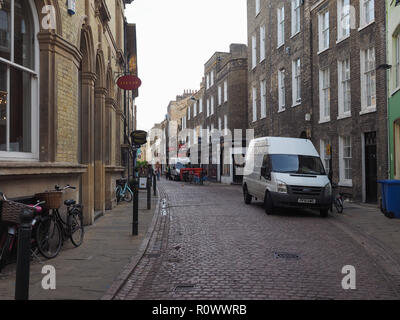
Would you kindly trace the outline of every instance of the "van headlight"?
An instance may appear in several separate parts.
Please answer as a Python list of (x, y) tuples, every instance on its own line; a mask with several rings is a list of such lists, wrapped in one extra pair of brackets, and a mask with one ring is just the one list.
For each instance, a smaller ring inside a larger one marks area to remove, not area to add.
[(277, 192), (279, 193), (283, 193), (287, 194), (287, 186), (284, 182), (280, 181), (277, 181)]
[(332, 187), (330, 181), (327, 185), (326, 184), (324, 188), (325, 190), (325, 196), (331, 197), (332, 195)]

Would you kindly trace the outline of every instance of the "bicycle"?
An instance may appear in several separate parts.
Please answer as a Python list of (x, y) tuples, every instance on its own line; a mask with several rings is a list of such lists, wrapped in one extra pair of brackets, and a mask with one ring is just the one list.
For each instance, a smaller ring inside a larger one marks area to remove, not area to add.
[[(333, 203), (335, 207), (337, 212), (339, 213), (343, 213), (343, 207), (344, 209), (343, 203), (344, 205), (343, 195), (340, 193), (338, 192), (337, 191), (333, 197)], [(338, 190), (338, 185), (336, 184), (332, 184), (332, 189), (334, 190)]]
[[(34, 205), (26, 205), (10, 201), (7, 198), (4, 194), (0, 192), (1, 198), (9, 204), (14, 206), (12, 208), (16, 211), (13, 215), (16, 219), (13, 221), (3, 221), (1, 226), (0, 235), (0, 272), (8, 264), (12, 262), (11, 258), (14, 254), (16, 250), (17, 244), (19, 226), (19, 222), (18, 211), (25, 209), (33, 209), (34, 215), (32, 222), (32, 234), (34, 234), (35, 227), (38, 220), (37, 217), (42, 211), (42, 205), (46, 202), (38, 202)], [(36, 258), (40, 261), (37, 255), (36, 250), (36, 242), (33, 236), (31, 242), (31, 256)]]
[(128, 184), (128, 183), (127, 179), (120, 179), (115, 182), (117, 182), (117, 186), (115, 190), (117, 202), (118, 203), (122, 201), (124, 201), (131, 202), (133, 198), (133, 193)]
[[(83, 243), (84, 233), (82, 207), (80, 204), (76, 204), (76, 200), (65, 200), (64, 204), (67, 208), (66, 221), (64, 221), (58, 209), (59, 205), (53, 205), (53, 208), (49, 208), (45, 215), (42, 216), (36, 231), (36, 239), (39, 252), (48, 259), (52, 259), (58, 255), (64, 242), (69, 238), (74, 246), (78, 247)], [(62, 188), (57, 185), (55, 191), (58, 192), (68, 189), (77, 189), (68, 185)]]
[(206, 175), (202, 175), (198, 176), (199, 175), (194, 175), (193, 180), (194, 184), (203, 185), (210, 185), (211, 183), (207, 176)]

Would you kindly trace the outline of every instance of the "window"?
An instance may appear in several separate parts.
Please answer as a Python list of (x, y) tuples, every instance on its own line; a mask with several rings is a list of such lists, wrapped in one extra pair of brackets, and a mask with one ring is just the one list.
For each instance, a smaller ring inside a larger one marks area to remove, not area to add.
[(260, 82), (260, 87), (261, 105), (261, 115), (260, 117), (261, 119), (266, 117), (266, 106), (267, 100), (266, 93), (267, 95), (266, 88), (266, 80), (264, 80)]
[(209, 89), (210, 85), (210, 76), (208, 73), (206, 76), (206, 89)]
[(255, 11), (256, 17), (260, 12), (260, 0), (255, 0)]
[(278, 71), (278, 93), (279, 105), (279, 109), (277, 110), (281, 111), (285, 110), (285, 100), (286, 96), (285, 81), (285, 70), (283, 69)]
[(284, 34), (285, 36), (284, 29), (284, 6), (280, 7), (282, 8), (278, 8), (277, 16), (278, 22), (278, 30), (277, 34), (278, 38), (278, 47), (279, 47), (284, 44)]
[(211, 96), (211, 115), (214, 114), (214, 96)]
[(328, 174), (330, 170), (330, 151), (328, 151), (328, 147), (329, 149), (331, 145), (329, 140), (322, 140), (321, 138), (320, 143), (320, 153), (326, 173)]
[(39, 135), (38, 128), (38, 73), (38, 44), (36, 38), (38, 28), (33, 1), (19, 0), (2, 0), (0, 4), (0, 159), (10, 159), (15, 158), (38, 159), (38, 139)]
[(301, 11), (300, 4), (300, 0), (292, 0), (291, 6), (292, 10), (292, 23), (291, 21), (292, 26), (291, 30), (292, 36), (299, 32), (300, 32), (300, 25), (301, 15), (300, 17)]
[(220, 86), (218, 86), (218, 105), (221, 105), (222, 103), (222, 87)]
[(374, 0), (360, 0), (360, 27), (362, 27), (374, 21), (375, 17), (374, 12), (375, 8), (374, 4)]
[(222, 120), (220, 116), (218, 119), (218, 128), (220, 132), (222, 129)]
[(328, 67), (327, 69), (321, 70), (320, 69), (319, 76), (320, 98), (320, 121), (323, 122), (330, 121), (330, 73)]
[(224, 102), (227, 102), (228, 100), (228, 84), (226, 79), (224, 82)]
[(214, 84), (214, 71), (213, 69), (210, 73), (210, 86), (213, 86)]
[(224, 116), (224, 123), (225, 135), (227, 135), (228, 131), (229, 127), (228, 129), (228, 118), (226, 114)]
[(292, 78), (293, 76), (292, 83), (293, 83), (292, 87), (292, 91), (293, 97), (292, 95), (293, 101), (293, 105), (298, 105), (301, 101), (301, 71), (300, 58), (292, 62)]
[(199, 113), (202, 113), (203, 109), (203, 100), (204, 99), (200, 98), (199, 103)]
[(394, 62), (395, 68), (394, 67), (395, 72), (395, 84), (396, 88), (399, 88), (400, 86), (400, 32), (395, 39), (395, 64)]
[(351, 20), (350, 9), (351, 9), (350, 4), (350, 0), (338, 0), (338, 31), (338, 40), (345, 38), (350, 35), (350, 24)]
[(253, 87), (252, 90), (252, 103), (253, 116), (252, 118), (254, 123), (257, 119), (257, 91), (256, 87)]
[(265, 25), (264, 25), (260, 27), (260, 62), (262, 62), (265, 58), (265, 45), (266, 29)]
[(187, 119), (190, 120), (191, 112), (191, 106), (189, 106), (188, 109), (188, 115)]
[(324, 13), (319, 14), (319, 51), (322, 51), (328, 48), (329, 48), (329, 11), (322, 12)]
[(375, 63), (375, 48), (369, 48), (369, 49), (361, 51), (361, 97), (362, 103), (361, 108), (364, 113), (368, 109), (376, 109), (376, 79), (375, 68), (376, 70)]
[(338, 62), (338, 77), (339, 103), (339, 117), (349, 116), (351, 112), (351, 99), (350, 66), (350, 58)]
[(197, 116), (197, 102), (195, 102), (193, 106), (193, 118)]
[(256, 37), (254, 34), (252, 37), (252, 69), (254, 69), (255, 68), (257, 63), (257, 58), (256, 56), (257, 52), (256, 41)]
[(211, 116), (210, 115), (210, 99), (207, 99), (207, 117)]
[(351, 137), (349, 136), (339, 137), (339, 148), (340, 146), (339, 155), (340, 159), (339, 163), (340, 169), (340, 183), (344, 185), (351, 185), (352, 179), (352, 154)]

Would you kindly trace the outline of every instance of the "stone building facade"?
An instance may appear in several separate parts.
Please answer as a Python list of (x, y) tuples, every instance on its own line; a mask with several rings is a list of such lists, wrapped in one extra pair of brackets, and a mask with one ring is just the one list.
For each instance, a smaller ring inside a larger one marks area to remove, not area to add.
[[(0, 10), (0, 16), (7, 21), (0, 29), (0, 83), (3, 94), (0, 109), (4, 119), (0, 123), (0, 190), (11, 198), (28, 197), (40, 192), (53, 189), (55, 184), (62, 185), (69, 184), (77, 187), (77, 191), (65, 193), (65, 197), (74, 198), (84, 204), (84, 224), (90, 224), (107, 209), (111, 209), (115, 203), (115, 180), (124, 174), (125, 168), (121, 166), (121, 147), (124, 143), (125, 114), (123, 93), (116, 85), (116, 77), (125, 69), (126, 57), (124, 37), (125, 27), (124, 6), (132, 0), (93, 0), (77, 1), (74, 14), (68, 11), (66, 2), (61, 0), (2, 0)], [(132, 98), (125, 103), (134, 104)], [(16, 34), (14, 41), (10, 34)]]
[[(379, 194), (377, 180), (386, 178), (388, 174), (386, 84), (386, 73), (382, 66), (385, 62), (385, 7), (375, 0), (304, 0), (276, 1), (248, 0), (249, 76), (249, 109), (250, 127), (254, 127), (256, 136), (281, 136), (310, 138), (319, 152), (326, 168), (331, 171), (334, 182), (339, 184), (341, 190), (357, 201), (376, 202)], [(263, 25), (268, 30), (278, 30), (264, 37), (263, 32)], [(265, 61), (259, 58), (265, 56)]]

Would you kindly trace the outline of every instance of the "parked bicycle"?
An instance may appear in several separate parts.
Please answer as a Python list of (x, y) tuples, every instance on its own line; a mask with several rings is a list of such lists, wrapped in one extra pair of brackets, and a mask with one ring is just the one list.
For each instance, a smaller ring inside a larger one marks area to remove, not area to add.
[(59, 253), (64, 242), (69, 238), (75, 247), (79, 247), (83, 242), (84, 234), (82, 206), (74, 200), (68, 200), (64, 201), (65, 206), (67, 207), (66, 220), (64, 221), (59, 211), (60, 204), (62, 197), (62, 191), (69, 189), (77, 189), (68, 185), (62, 188), (58, 186), (55, 187), (56, 191), (36, 195), (38, 198), (49, 196), (49, 200), (47, 203), (47, 211), (42, 215), (36, 231), (36, 239), (39, 252), (45, 257), (49, 259), (56, 257)]
[(126, 179), (120, 179), (116, 181), (117, 185), (115, 190), (117, 202), (118, 203), (122, 201), (131, 202), (133, 198), (133, 192), (130, 188), (128, 184), (128, 180)]
[(194, 184), (203, 185), (210, 185), (211, 183), (209, 179), (206, 174), (201, 174), (200, 176), (196, 175), (193, 178), (193, 180)]
[[(12, 257), (16, 256), (18, 234), (19, 230), (19, 215), (22, 209), (33, 209), (35, 214), (34, 218), (32, 221), (32, 234), (34, 234), (35, 227), (37, 226), (38, 217), (42, 210), (41, 204), (42, 205), (46, 203), (44, 201), (40, 202), (39, 201), (34, 205), (27, 205), (20, 203), (9, 201), (5, 195), (0, 192), (0, 198), (3, 202), (3, 208), (2, 208), (4, 215), (12, 216), (13, 218), (2, 222), (0, 226), (0, 272), (8, 264), (12, 262)], [(32, 235), (31, 246), (31, 256), (38, 259), (36, 251), (37, 247), (35, 237)], [(4, 204), (5, 201), (6, 207)]]
[(344, 195), (339, 192), (338, 191), (338, 185), (333, 183), (332, 183), (333, 197), (333, 203), (338, 213), (343, 213), (343, 208), (344, 208), (343, 204), (344, 204), (343, 196)]

